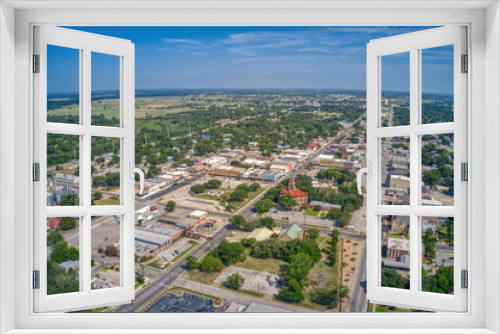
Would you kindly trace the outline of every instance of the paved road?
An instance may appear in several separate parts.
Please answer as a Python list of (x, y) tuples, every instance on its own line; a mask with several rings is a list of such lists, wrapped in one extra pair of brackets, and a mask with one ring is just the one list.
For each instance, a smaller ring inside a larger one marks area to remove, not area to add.
[(349, 300), (344, 312), (366, 312), (368, 307), (368, 301), (366, 295), (366, 286), (367, 282), (366, 269), (366, 243), (364, 243), (358, 260), (354, 278), (351, 287), (349, 294)]

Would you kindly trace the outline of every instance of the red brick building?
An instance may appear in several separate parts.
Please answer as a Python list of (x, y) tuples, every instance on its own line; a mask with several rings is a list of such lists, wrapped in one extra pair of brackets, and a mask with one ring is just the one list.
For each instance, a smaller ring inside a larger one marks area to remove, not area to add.
[(283, 188), (282, 190), (281, 188), (280, 196), (287, 195), (287, 194), (292, 196), (296, 202), (296, 206), (299, 207), (303, 205), (308, 203), (308, 193), (304, 192), (299, 189), (296, 188), (295, 182), (294, 178), (289, 181), (288, 189)]

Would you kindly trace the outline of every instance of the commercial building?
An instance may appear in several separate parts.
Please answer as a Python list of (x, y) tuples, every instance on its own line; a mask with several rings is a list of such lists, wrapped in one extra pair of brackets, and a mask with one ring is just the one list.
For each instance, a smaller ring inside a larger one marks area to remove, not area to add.
[(388, 238), (386, 256), (387, 259), (390, 259), (394, 261), (399, 261), (400, 257), (404, 255), (410, 256), (410, 240), (406, 239)]
[(175, 212), (168, 212), (161, 216), (157, 221), (163, 223), (171, 224), (175, 225), (176, 224), (182, 219), (187, 217), (188, 215), (187, 213)]
[(398, 175), (391, 175), (390, 178), (390, 182), (389, 187), (393, 189), (397, 189), (408, 190), (410, 187), (410, 178), (406, 176)]
[(53, 181), (58, 182), (63, 182), (71, 184), (78, 184), (79, 182), (79, 176), (75, 175), (71, 175), (59, 173), (52, 177)]
[(210, 157), (203, 160), (202, 159), (202, 163), (210, 168), (212, 167), (216, 167), (224, 164), (228, 161), (226, 157), (216, 156), (218, 157)]
[(209, 174), (214, 176), (235, 177), (240, 177), (242, 173), (246, 170), (243, 168), (235, 167), (231, 166), (224, 165), (216, 167), (210, 169)]

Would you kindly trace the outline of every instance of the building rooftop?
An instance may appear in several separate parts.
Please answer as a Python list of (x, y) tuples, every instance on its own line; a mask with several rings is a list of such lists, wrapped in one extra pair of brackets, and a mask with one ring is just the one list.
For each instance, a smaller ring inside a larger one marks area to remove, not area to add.
[(279, 237), (280, 238), (284, 236), (288, 236), (289, 238), (293, 240), (298, 238), (300, 233), (303, 231), (301, 227), (297, 224), (293, 224), (291, 225), (290, 225), (285, 228), (280, 232)]
[(406, 251), (410, 251), (410, 240), (406, 239), (388, 238), (388, 242), (387, 247), (391, 249), (394, 249)]
[(291, 311), (278, 307), (263, 304), (256, 302), (251, 302), (245, 310), (244, 312), (247, 313), (276, 313), (287, 312), (291, 312)]
[(167, 234), (163, 234), (135, 228), (135, 240), (155, 245), (162, 246), (168, 243), (172, 238), (172, 236)]
[(342, 206), (337, 204), (333, 204), (325, 202), (319, 201), (312, 201), (308, 204), (313, 206), (320, 205), (322, 207), (332, 208), (339, 209), (339, 210), (342, 209)]

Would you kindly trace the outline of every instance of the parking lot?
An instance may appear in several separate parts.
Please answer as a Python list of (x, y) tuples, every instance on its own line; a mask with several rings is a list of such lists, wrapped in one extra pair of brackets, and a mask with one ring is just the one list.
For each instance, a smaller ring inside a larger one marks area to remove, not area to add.
[(191, 241), (199, 243), (202, 241), (184, 237), (179, 239), (172, 245), (158, 254), (158, 258), (159, 258), (165, 261), (173, 261), (173, 259), (191, 246), (190, 240)]
[(334, 222), (332, 220), (306, 215), (301, 212), (295, 211), (274, 211), (269, 214), (272, 218), (279, 220), (285, 220), (292, 224), (293, 223), (310, 225), (314, 225), (319, 227), (331, 229), (334, 225)]
[(150, 313), (169, 313), (192, 312), (214, 312), (215, 308), (213, 304), (213, 300), (189, 293), (186, 292), (181, 295), (179, 295), (168, 293), (161, 297), (148, 308), (143, 312)]
[(279, 293), (280, 287), (281, 278), (277, 275), (270, 274), (267, 272), (253, 270), (231, 266), (225, 270), (216, 278), (215, 282), (219, 284), (224, 285), (228, 276), (237, 273), (244, 277), (245, 281), (242, 287), (244, 289), (258, 292), (269, 295), (275, 295)]

